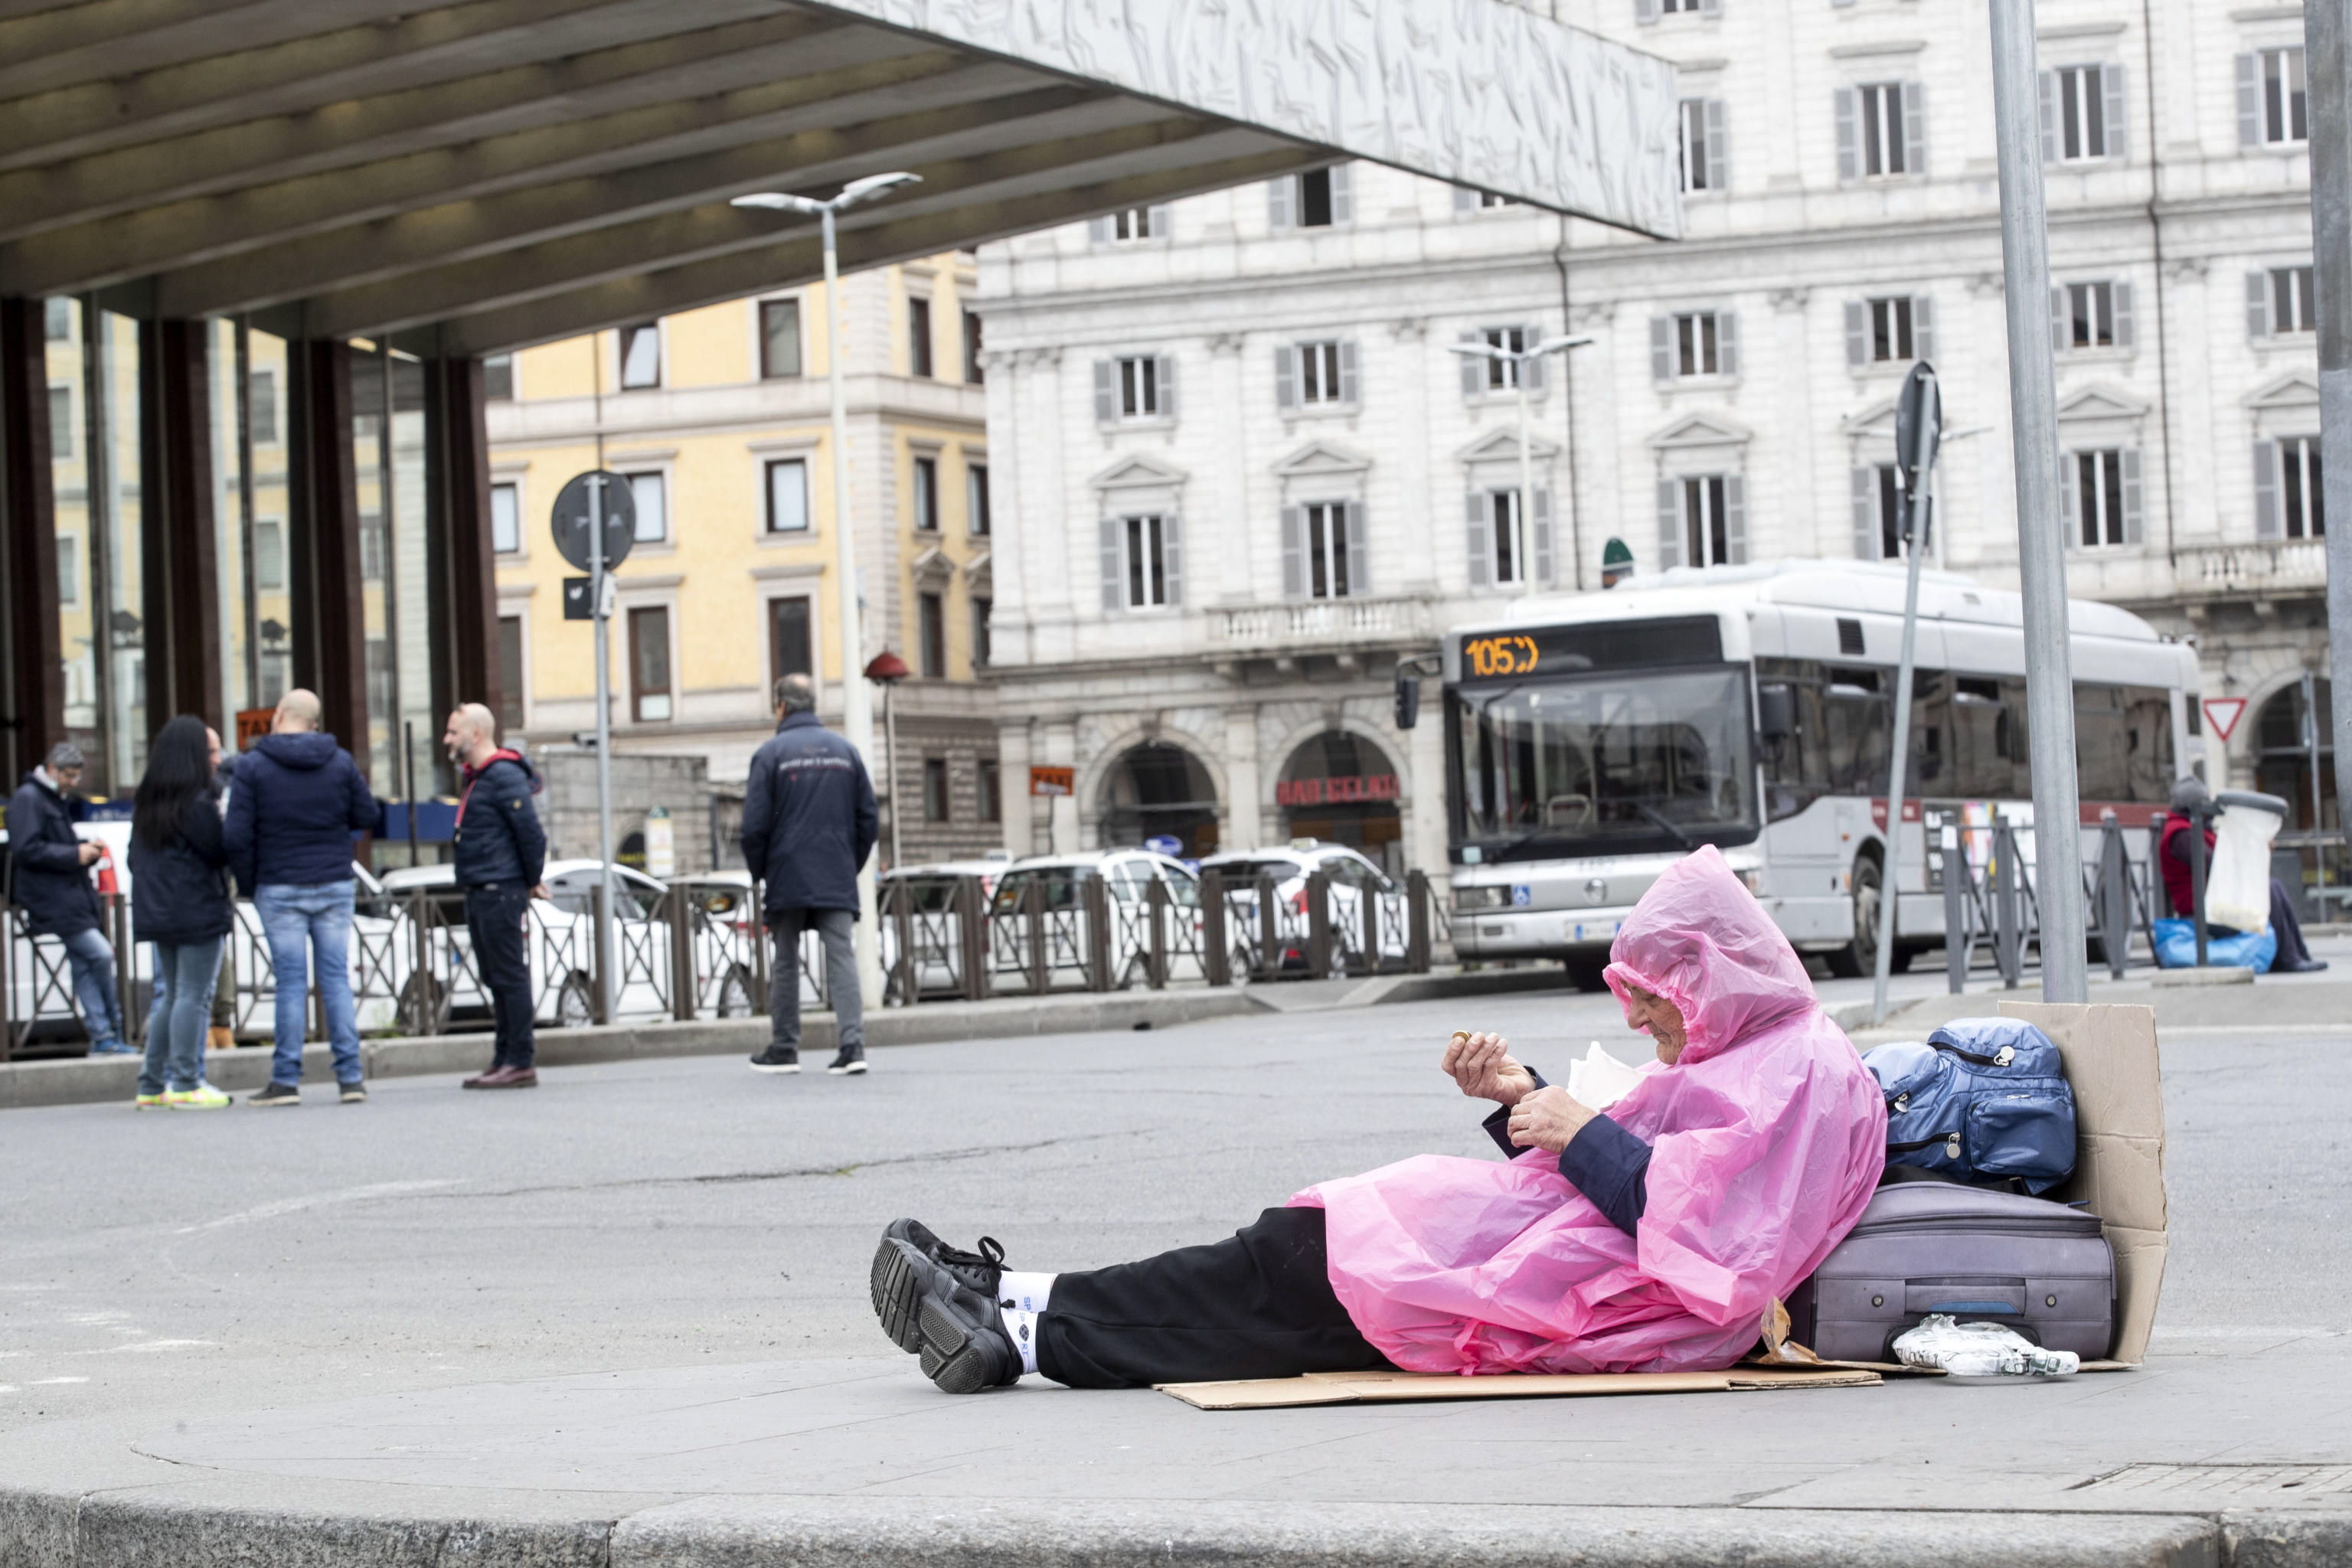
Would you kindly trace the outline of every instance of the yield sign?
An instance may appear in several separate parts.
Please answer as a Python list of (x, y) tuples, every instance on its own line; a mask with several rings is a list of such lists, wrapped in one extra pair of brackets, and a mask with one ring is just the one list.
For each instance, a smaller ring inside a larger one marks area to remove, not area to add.
[(2248, 704), (2248, 700), (2242, 697), (2206, 699), (2202, 704), (2207, 720), (2224, 744), (2229, 742)]

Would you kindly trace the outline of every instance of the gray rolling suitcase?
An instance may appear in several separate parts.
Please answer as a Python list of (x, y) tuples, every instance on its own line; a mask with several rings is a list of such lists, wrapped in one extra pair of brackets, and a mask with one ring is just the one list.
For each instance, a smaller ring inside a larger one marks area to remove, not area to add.
[(1856, 1226), (1789, 1300), (1792, 1338), (1827, 1360), (1892, 1362), (1891, 1341), (1931, 1312), (2003, 1324), (2045, 1348), (2072, 1351), (2088, 1362), (2106, 1356), (2113, 1333), (2115, 1286), (2113, 1256), (2097, 1216), (2044, 1199), (1930, 1180), (1900, 1182), (1880, 1187)]

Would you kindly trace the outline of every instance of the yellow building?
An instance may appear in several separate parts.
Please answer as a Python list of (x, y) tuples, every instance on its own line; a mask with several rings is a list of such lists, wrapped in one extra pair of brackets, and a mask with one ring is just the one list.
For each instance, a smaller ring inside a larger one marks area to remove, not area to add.
[[(562, 581), (576, 574), (551, 546), (550, 510), (569, 478), (599, 467), (626, 477), (635, 503), (635, 542), (616, 577), (611, 679), (614, 752), (703, 755), (714, 780), (740, 780), (772, 728), (770, 688), (784, 673), (815, 673), (828, 724), (842, 713), (833, 490), (841, 468), (830, 437), (826, 292), (821, 284), (689, 310), (622, 330), (547, 344), (488, 362), (492, 500), (506, 725), (542, 750), (568, 745), (594, 724), (592, 623), (563, 618)], [(973, 678), (986, 661), (991, 521), (973, 258), (956, 252), (842, 279), (849, 437), (846, 469), (864, 607), (864, 661), (889, 649), (915, 672), (896, 689), (897, 789), (873, 756), (877, 789), (897, 801), (905, 861), (974, 854), (1003, 840), (992, 691)]]

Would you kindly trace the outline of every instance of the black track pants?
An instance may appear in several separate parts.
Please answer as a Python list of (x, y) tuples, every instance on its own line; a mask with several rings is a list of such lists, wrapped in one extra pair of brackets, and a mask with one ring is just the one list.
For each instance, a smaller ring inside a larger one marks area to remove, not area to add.
[(1255, 1222), (1222, 1242), (1177, 1249), (1140, 1261), (1057, 1276), (1038, 1328), (1038, 1369), (1056, 1382), (1077, 1387), (1128, 1387), (1166, 1383), (1291, 1376), (1314, 1372), (1380, 1369), (1391, 1364), (1358, 1331), (1328, 1285), (1322, 1209), (1267, 1208)]

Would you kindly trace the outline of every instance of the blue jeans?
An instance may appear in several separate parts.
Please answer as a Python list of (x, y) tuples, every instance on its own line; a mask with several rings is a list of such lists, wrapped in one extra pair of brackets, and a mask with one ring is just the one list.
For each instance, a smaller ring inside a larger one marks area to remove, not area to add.
[(152, 943), (154, 994), (146, 1026), (144, 1058), (137, 1092), (143, 1095), (192, 1090), (202, 1079), (204, 1047), (224, 938), (182, 944)]
[(72, 982), (92, 1051), (101, 1051), (121, 1047), (123, 1026), (117, 990), (118, 979), (114, 952), (102, 933), (95, 929), (88, 929), (63, 939)]
[(309, 983), (309, 958), (316, 955), (317, 976), (338, 1083), (353, 1083), (362, 1079), (354, 1002), (350, 982), (349, 944), (352, 919), (354, 881), (347, 880), (314, 885), (266, 884), (257, 888), (254, 900), (269, 944), (274, 973), (274, 1052), (271, 1082), (292, 1087), (300, 1083)]

